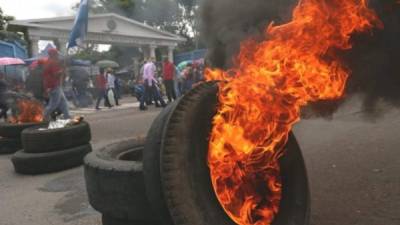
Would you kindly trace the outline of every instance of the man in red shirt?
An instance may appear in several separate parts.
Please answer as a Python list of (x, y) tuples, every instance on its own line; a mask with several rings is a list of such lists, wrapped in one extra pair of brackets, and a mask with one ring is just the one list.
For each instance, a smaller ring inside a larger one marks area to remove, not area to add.
[(172, 102), (172, 98), (174, 100), (176, 100), (176, 95), (174, 85), (175, 67), (173, 63), (169, 62), (168, 58), (164, 59), (163, 68), (163, 79), (166, 90), (166, 92), (168, 99), (169, 102)]
[(58, 51), (52, 47), (48, 52), (49, 57), (44, 66), (43, 77), (43, 83), (45, 94), (49, 97), (49, 101), (44, 112), (45, 119), (49, 119), (52, 112), (58, 109), (62, 112), (64, 119), (69, 119), (70, 117), (68, 106), (68, 103), (61, 86), (62, 80), (64, 77), (64, 71), (63, 66), (59, 58)]
[(99, 106), (100, 106), (101, 101), (104, 97), (105, 105), (105, 106), (110, 107), (111, 107), (108, 97), (106, 93), (107, 87), (107, 81), (106, 74), (103, 68), (100, 69), (100, 74), (97, 75), (96, 80), (97, 95), (96, 110), (100, 110)]

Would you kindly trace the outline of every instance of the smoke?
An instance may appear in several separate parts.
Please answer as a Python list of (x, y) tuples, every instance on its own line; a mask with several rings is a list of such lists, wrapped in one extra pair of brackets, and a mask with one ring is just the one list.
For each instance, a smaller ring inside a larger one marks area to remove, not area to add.
[[(375, 30), (369, 34), (360, 34), (353, 37), (354, 48), (349, 51), (338, 52), (339, 56), (346, 66), (352, 71), (346, 91), (347, 96), (357, 93), (361, 93), (363, 97), (363, 108), (365, 113), (376, 116), (378, 101), (383, 100), (395, 106), (400, 106), (400, 5), (397, 0), (370, 0), (371, 7), (375, 9), (385, 26), (383, 30)], [(205, 0), (202, 9), (202, 34), (209, 50), (207, 58), (211, 66), (228, 69), (232, 64), (234, 58), (239, 51), (240, 44), (243, 40), (251, 38), (256, 40), (260, 38), (265, 27), (270, 23), (281, 24), (289, 21), (292, 10), (299, 0), (254, 0), (250, 1), (232, 0)], [(344, 101), (335, 102), (320, 102), (310, 106), (316, 115), (329, 116), (339, 108)]]
[(208, 50), (208, 58), (211, 64), (217, 67), (226, 68), (232, 65), (232, 60), (239, 50), (240, 44), (242, 41), (250, 37), (255, 39), (262, 38), (261, 35), (266, 26), (272, 22), (279, 24), (289, 21), (292, 11), (298, 0), (253, 0), (249, 1), (237, 0), (205, 0), (202, 9), (202, 33), (203, 37), (206, 42)]
[(400, 90), (399, 92), (400, 83), (400, 4), (396, 4), (396, 0), (375, 0), (370, 2), (371, 7), (375, 9), (386, 27), (382, 30), (375, 30), (372, 35), (359, 35), (354, 37), (354, 46), (352, 50), (344, 53), (342, 58), (352, 72), (348, 85), (347, 94), (360, 93), (364, 94), (364, 109), (367, 113), (374, 114), (377, 112), (377, 104), (380, 100), (384, 100), (395, 106), (400, 106)]

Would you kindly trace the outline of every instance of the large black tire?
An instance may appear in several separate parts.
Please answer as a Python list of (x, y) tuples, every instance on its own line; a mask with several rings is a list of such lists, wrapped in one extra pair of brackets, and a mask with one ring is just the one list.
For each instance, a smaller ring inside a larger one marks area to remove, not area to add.
[[(161, 187), (169, 212), (175, 225), (235, 225), (223, 210), (216, 197), (212, 186), (207, 163), (208, 137), (212, 126), (211, 122), (216, 110), (218, 86), (214, 83), (206, 83), (198, 86), (182, 98), (173, 112), (169, 115), (163, 131), (160, 148), (146, 149), (146, 151), (158, 151), (161, 158), (159, 166), (152, 169), (161, 171), (158, 183), (152, 184)], [(283, 194), (279, 213), (273, 223), (275, 225), (307, 225), (309, 218), (309, 195), (307, 177), (303, 159), (299, 148), (293, 134), (290, 134), (286, 156), (280, 161), (283, 184)]]
[(143, 155), (143, 167), (144, 177), (146, 189), (146, 194), (155, 213), (157, 213), (164, 225), (173, 225), (173, 222), (168, 210), (168, 208), (165, 201), (160, 182), (160, 150), (162, 142), (162, 137), (164, 130), (165, 125), (168, 120), (170, 115), (177, 105), (177, 100), (167, 106), (156, 118), (153, 123), (147, 135), (144, 154)]
[(17, 139), (16, 138), (20, 139), (22, 131), (28, 128), (35, 126), (45, 125), (47, 123), (24, 123), (20, 124), (6, 123), (0, 123), (0, 137), (13, 138)]
[(22, 147), (20, 139), (6, 138), (1, 138), (0, 136), (0, 155), (3, 154), (11, 154), (17, 152), (17, 151), (22, 149)]
[(85, 159), (84, 168), (86, 185), (89, 201), (93, 208), (105, 215), (119, 221), (128, 221), (132, 224), (143, 221), (158, 221), (150, 207), (149, 203), (145, 194), (145, 190), (142, 165), (142, 157), (144, 145), (144, 138), (131, 139), (105, 147), (99, 151), (89, 154)]
[(17, 173), (32, 175), (56, 172), (68, 169), (82, 165), (83, 159), (92, 149), (90, 144), (84, 145), (60, 151), (48, 153), (27, 153), (23, 150), (18, 152), (14, 154), (11, 160)]
[(68, 127), (58, 129), (44, 130), (37, 130), (41, 127), (35, 127), (29, 128), (23, 131), (21, 138), (23, 147), (26, 153), (44, 153), (66, 149), (84, 145), (90, 142), (91, 138), (91, 134), (90, 127), (88, 123), (83, 121), (79, 124)]

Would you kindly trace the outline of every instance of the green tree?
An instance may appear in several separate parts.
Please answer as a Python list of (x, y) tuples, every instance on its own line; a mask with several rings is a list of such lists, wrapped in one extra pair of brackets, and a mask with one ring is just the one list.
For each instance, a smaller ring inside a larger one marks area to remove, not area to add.
[(8, 27), (10, 21), (14, 20), (15, 19), (14, 17), (9, 15), (5, 15), (1, 8), (0, 9), (0, 40), (5, 41), (17, 41), (26, 46), (27, 44), (25, 40), (25, 32), (27, 31), (21, 30), (16, 30), (18, 29)]
[(94, 13), (114, 12), (141, 22), (144, 22), (150, 25), (185, 37), (188, 41), (180, 46), (182, 50), (191, 50), (196, 47), (196, 44), (199, 36), (197, 20), (198, 22), (199, 2), (202, 0), (95, 0), (92, 1), (91, 10)]
[(0, 7), (0, 30), (6, 30), (7, 26), (10, 20), (11, 21), (15, 19), (13, 16), (5, 15)]

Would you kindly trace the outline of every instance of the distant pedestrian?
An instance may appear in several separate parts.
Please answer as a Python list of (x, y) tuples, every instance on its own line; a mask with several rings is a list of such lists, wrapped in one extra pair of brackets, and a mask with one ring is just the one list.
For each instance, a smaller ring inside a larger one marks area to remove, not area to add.
[(154, 96), (156, 107), (161, 107), (159, 106), (165, 107), (166, 105), (160, 94), (157, 84), (158, 83), (155, 77), (157, 69), (154, 63), (154, 59), (152, 58), (148, 60), (148, 62), (144, 65), (143, 74), (143, 79), (145, 90), (145, 92), (141, 99), (140, 104), (140, 110), (146, 110), (145, 104), (144, 104), (146, 99), (150, 96)]
[(193, 72), (194, 76), (194, 83), (198, 83), (204, 81), (203, 69), (201, 65), (197, 64), (194, 68)]
[(166, 90), (166, 94), (168, 98), (168, 102), (172, 102), (172, 100), (176, 100), (176, 95), (174, 86), (175, 68), (174, 64), (172, 63), (166, 58), (164, 61), (163, 68), (163, 80)]
[(182, 90), (184, 94), (185, 94), (191, 90), (195, 80), (194, 81), (195, 77), (193, 66), (191, 63), (189, 63), (186, 68), (184, 74), (184, 79), (183, 90)]
[(6, 98), (5, 96), (7, 89), (7, 83), (6, 83), (4, 74), (0, 73), (0, 119), (8, 120), (7, 119), (7, 115), (8, 107), (6, 102)]
[(115, 103), (118, 107), (119, 103), (115, 88), (115, 83), (116, 79), (114, 74), (113, 76), (113, 70), (110, 68), (108, 68), (107, 71), (107, 93), (111, 91), (114, 97)]
[(64, 119), (70, 119), (69, 109), (68, 103), (64, 93), (61, 87), (65, 72), (61, 61), (59, 58), (58, 52), (55, 48), (48, 49), (49, 58), (46, 63), (44, 67), (43, 77), (43, 81), (45, 92), (45, 94), (49, 97), (49, 101), (45, 109), (44, 114), (45, 119), (50, 119), (50, 115), (56, 110), (60, 110), (63, 115)]
[(121, 99), (121, 79), (117, 76), (115, 76), (115, 93), (116, 97), (118, 100)]
[(111, 107), (111, 105), (108, 99), (108, 97), (106, 93), (107, 87), (107, 82), (106, 75), (104, 71), (104, 69), (100, 69), (100, 74), (97, 75), (96, 80), (97, 98), (96, 106), (96, 110), (100, 110), (100, 108), (99, 107), (101, 102), (104, 98), (104, 103), (106, 107)]

